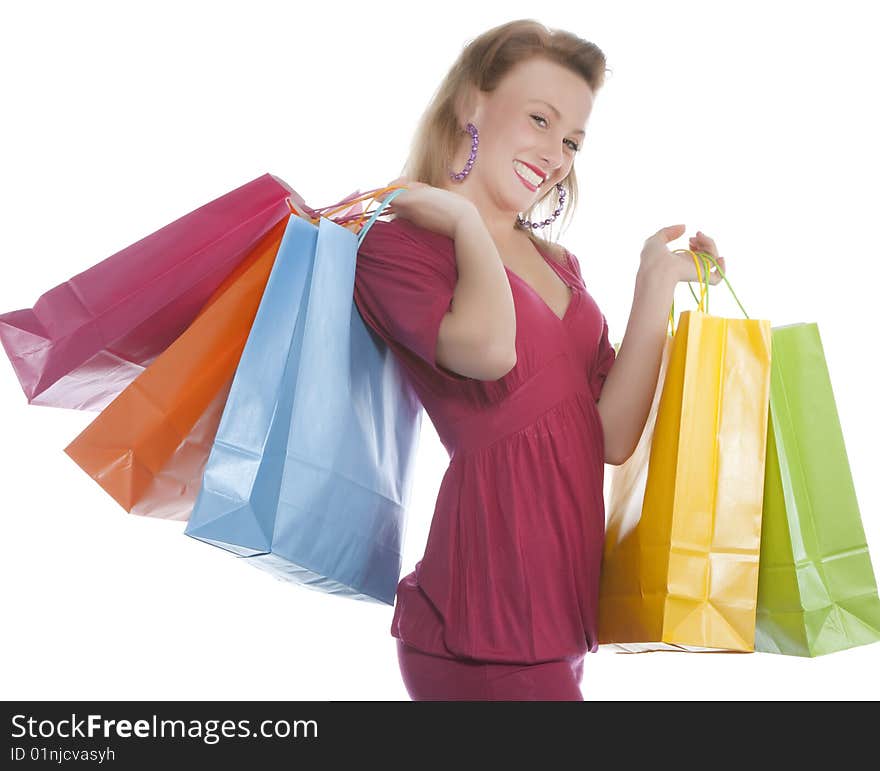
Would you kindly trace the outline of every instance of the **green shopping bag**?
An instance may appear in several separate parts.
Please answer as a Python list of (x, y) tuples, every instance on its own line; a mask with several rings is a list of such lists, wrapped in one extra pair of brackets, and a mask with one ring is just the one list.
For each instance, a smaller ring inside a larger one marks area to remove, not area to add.
[(772, 364), (757, 605), (755, 651), (814, 657), (880, 640), (880, 601), (861, 519), (819, 331), (816, 323), (801, 323), (771, 328)]

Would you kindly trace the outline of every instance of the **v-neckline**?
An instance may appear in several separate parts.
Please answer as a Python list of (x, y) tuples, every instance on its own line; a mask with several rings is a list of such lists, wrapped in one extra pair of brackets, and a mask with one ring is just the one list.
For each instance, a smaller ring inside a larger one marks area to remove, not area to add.
[(524, 279), (511, 269), (505, 263), (505, 269), (530, 291), (534, 296), (538, 298), (549, 312), (561, 323), (565, 321), (573, 307), (576, 301), (577, 295), (577, 288), (563, 275), (558, 271), (562, 266), (555, 260), (549, 257), (530, 239), (528, 239), (531, 245), (544, 261), (550, 264), (555, 273), (569, 291), (569, 297), (567, 305), (561, 317), (557, 314), (537, 291)]

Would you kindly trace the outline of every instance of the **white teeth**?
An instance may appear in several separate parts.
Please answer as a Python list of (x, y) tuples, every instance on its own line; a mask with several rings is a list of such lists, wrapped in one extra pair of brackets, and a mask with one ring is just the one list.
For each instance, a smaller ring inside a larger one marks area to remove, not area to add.
[(537, 187), (542, 183), (543, 179), (534, 171), (520, 161), (514, 160), (513, 164), (518, 172), (527, 180)]

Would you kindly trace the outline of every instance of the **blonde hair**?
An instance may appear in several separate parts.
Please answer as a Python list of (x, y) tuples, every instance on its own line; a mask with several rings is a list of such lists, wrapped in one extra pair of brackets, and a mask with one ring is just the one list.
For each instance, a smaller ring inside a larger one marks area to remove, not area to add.
[[(532, 19), (519, 19), (494, 27), (468, 43), (452, 66), (430, 101), (419, 122), (411, 143), (410, 152), (401, 175), (433, 186), (440, 186), (450, 172), (450, 165), (462, 135), (456, 111), (468, 87), (475, 86), (485, 92), (493, 91), (514, 66), (533, 57), (542, 57), (565, 67), (583, 78), (595, 94), (604, 83), (606, 59), (602, 51), (594, 44), (564, 30), (553, 30)], [(522, 217), (528, 221), (541, 221), (552, 213), (558, 204), (558, 191), (554, 184)], [(573, 166), (568, 175), (561, 181), (566, 193), (562, 224), (567, 223), (576, 207), (578, 187)], [(516, 229), (524, 230), (541, 245), (552, 249), (553, 243), (517, 221)]]

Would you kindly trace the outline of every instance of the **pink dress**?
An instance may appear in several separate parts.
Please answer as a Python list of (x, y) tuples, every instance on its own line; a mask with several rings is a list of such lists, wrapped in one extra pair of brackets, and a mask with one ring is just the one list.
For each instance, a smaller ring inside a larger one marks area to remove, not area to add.
[(493, 662), (530, 664), (561, 659), (572, 661), (597, 649), (597, 601), (605, 522), (603, 494), (604, 439), (596, 403), (615, 356), (604, 315), (585, 287), (577, 258), (566, 250), (566, 266), (541, 253), (573, 293), (562, 320), (517, 274), (507, 269), (517, 315), (516, 367), (494, 382), (464, 377), (439, 365), (434, 356), (441, 317), (449, 310), (458, 275), (453, 240), (398, 217), (390, 221), (376, 220), (365, 237), (357, 257), (354, 299), (363, 320), (394, 350), (451, 458), (438, 494), (424, 556), (399, 583), (390, 634), (416, 649), (437, 656)]

